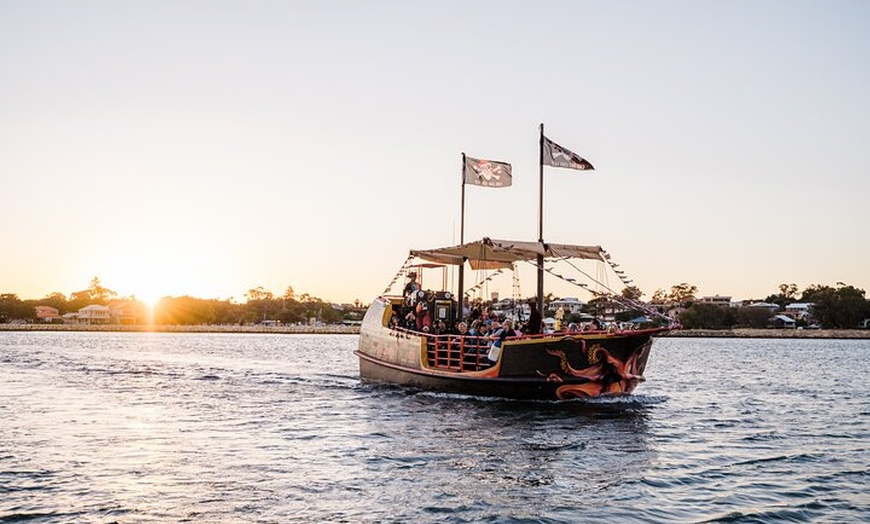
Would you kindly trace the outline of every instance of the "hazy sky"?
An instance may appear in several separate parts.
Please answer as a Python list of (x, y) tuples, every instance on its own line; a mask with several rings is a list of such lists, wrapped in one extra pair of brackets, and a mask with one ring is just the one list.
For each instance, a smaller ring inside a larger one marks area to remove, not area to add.
[(512, 163), (515, 183), (507, 189), (466, 188), (466, 240), (482, 237), (534, 240), (537, 236), (538, 124), (552, 140), (582, 155), (597, 167), (593, 172), (546, 168), (544, 238), (553, 242), (603, 245), (647, 295), (682, 281), (698, 285), (700, 295), (727, 294), (739, 299), (773, 294), (780, 283), (835, 285), (839, 281), (870, 291), (870, 178), (866, 158), (870, 133), (870, 1), (607, 1), (523, 2), (57, 1), (0, 1), (0, 291), (30, 298), (85, 289), (94, 275), (118, 293), (149, 299), (168, 294), (243, 301), (246, 290), (260, 285), (280, 295), (287, 287), (331, 301), (370, 300), (384, 289), (412, 248), (437, 247), (459, 242), (461, 153)]

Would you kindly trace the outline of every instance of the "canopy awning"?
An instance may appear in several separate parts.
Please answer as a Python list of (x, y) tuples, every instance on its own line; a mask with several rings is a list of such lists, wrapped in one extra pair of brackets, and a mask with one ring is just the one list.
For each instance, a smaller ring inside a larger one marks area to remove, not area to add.
[(426, 250), (411, 250), (410, 254), (427, 261), (443, 264), (461, 265), (464, 260), (468, 261), (473, 269), (489, 269), (510, 268), (514, 262), (536, 260), (538, 256), (542, 254), (546, 258), (564, 258), (587, 259), (605, 261), (605, 254), (601, 246), (587, 246), (506, 240), (497, 240), (486, 238), (479, 241), (448, 247)]

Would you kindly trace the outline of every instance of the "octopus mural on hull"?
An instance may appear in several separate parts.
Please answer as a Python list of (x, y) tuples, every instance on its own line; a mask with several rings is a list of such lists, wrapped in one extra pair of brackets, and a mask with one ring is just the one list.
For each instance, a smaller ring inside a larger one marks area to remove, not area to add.
[[(630, 393), (634, 390), (639, 382), (644, 380), (638, 363), (643, 355), (647, 354), (653, 341), (649, 341), (635, 351), (623, 362), (598, 343), (587, 349), (583, 344), (582, 351), (586, 352), (587, 361), (590, 365), (582, 369), (575, 369), (570, 363), (565, 350), (561, 349), (546, 350), (550, 354), (559, 357), (561, 370), (569, 377), (584, 378), (587, 382), (580, 384), (564, 384), (556, 388), (556, 395), (558, 399), (563, 400), (574, 398), (585, 398), (611, 394)], [(550, 373), (546, 379), (552, 382), (564, 382), (564, 378), (556, 373)]]

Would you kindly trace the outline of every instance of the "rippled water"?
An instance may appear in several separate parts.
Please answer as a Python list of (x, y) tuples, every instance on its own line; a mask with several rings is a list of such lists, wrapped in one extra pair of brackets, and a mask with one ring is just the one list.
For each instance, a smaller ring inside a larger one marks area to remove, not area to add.
[(0, 522), (773, 522), (870, 522), (870, 341), (660, 339), (654, 345), (645, 381), (633, 397), (589, 402), (524, 402), (439, 395), (360, 385), (355, 356), (356, 336), (51, 333), (0, 333)]

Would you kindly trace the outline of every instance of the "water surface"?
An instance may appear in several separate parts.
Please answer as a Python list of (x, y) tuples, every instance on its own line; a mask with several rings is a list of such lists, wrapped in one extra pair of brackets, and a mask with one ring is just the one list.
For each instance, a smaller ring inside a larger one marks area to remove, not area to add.
[(361, 385), (354, 355), (357, 336), (29, 332), (0, 334), (0, 522), (774, 522), (870, 522), (870, 340), (657, 339), (644, 382), (632, 397), (586, 402), (525, 402), (435, 394)]

